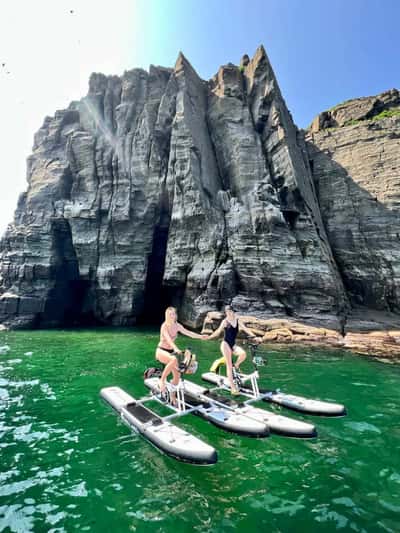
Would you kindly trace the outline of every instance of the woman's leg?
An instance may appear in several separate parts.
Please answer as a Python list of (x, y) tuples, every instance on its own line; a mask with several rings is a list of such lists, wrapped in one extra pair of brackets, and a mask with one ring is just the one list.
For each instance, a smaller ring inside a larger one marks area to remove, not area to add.
[(232, 392), (236, 391), (236, 388), (233, 382), (232, 367), (232, 351), (230, 347), (226, 341), (222, 341), (220, 347), (222, 353), (225, 358), (227, 371), (227, 375), (231, 389), (231, 393)]
[(238, 370), (239, 372), (240, 366), (245, 360), (247, 356), (246, 352), (240, 347), (236, 345), (235, 345), (233, 349), (233, 354), (237, 356), (237, 359), (235, 365), (234, 365), (237, 371)]
[(165, 387), (165, 383), (168, 376), (172, 371), (173, 374), (173, 378), (172, 382), (175, 386), (179, 381), (179, 374), (177, 366), (177, 361), (176, 357), (167, 352), (161, 348), (157, 348), (156, 353), (156, 359), (165, 365), (165, 367), (162, 373), (160, 380), (160, 390), (164, 391)]

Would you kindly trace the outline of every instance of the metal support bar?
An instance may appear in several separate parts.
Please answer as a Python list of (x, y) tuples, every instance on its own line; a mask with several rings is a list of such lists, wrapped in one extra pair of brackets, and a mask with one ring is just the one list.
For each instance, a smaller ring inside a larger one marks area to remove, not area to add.
[(264, 398), (268, 398), (271, 397), (271, 392), (266, 393), (260, 394), (256, 397), (255, 397), (249, 394), (243, 394), (249, 398), (249, 399), (243, 402), (246, 405), (250, 405), (253, 403), (263, 400)]
[(184, 387), (181, 379), (179, 382), (176, 388), (177, 407), (179, 412), (183, 412), (186, 408), (184, 396)]
[(172, 419), (181, 417), (194, 412), (198, 411), (200, 409), (197, 407), (190, 407), (192, 408), (187, 408), (182, 412), (177, 411), (174, 413), (173, 414), (162, 417), (163, 421), (168, 421)]
[[(246, 392), (242, 390), (240, 392), (241, 395), (250, 398), (242, 403), (246, 405), (262, 400), (271, 396), (271, 392), (261, 394), (259, 390), (258, 383), (258, 379), (259, 375), (257, 370), (251, 374), (240, 374), (240, 379), (241, 377), (243, 383), (250, 380), (252, 392)], [(220, 385), (214, 387), (209, 389), (211, 392), (221, 390), (229, 390), (229, 386), (225, 385), (224, 378), (221, 378)], [(229, 408), (228, 406), (224, 406), (225, 408)]]
[(149, 401), (155, 400), (154, 399), (154, 397), (152, 393), (151, 395), (143, 397), (135, 401), (136, 404), (143, 404)]

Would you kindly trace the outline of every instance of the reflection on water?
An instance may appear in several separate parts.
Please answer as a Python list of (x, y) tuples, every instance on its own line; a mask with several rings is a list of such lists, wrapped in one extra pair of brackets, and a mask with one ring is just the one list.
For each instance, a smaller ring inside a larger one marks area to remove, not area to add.
[[(146, 394), (141, 379), (144, 368), (152, 362), (157, 336), (150, 331), (4, 332), (0, 334), (0, 531), (24, 532), (37, 531), (134, 531), (143, 532), (194, 531), (199, 532), (260, 531), (399, 531), (400, 455), (399, 399), (398, 389), (399, 367), (380, 364), (373, 360), (326, 352), (271, 350), (268, 367), (262, 368), (264, 385), (315, 398), (335, 400), (346, 404), (350, 415), (340, 419), (308, 417), (281, 409), (282, 413), (303, 420), (311, 420), (318, 426), (319, 438), (307, 441), (272, 436), (267, 439), (248, 439), (224, 432), (200, 419), (189, 416), (179, 421), (180, 425), (214, 446), (219, 451), (219, 463), (212, 467), (196, 467), (178, 462), (161, 454), (139, 436), (130, 432), (98, 397), (100, 387), (116, 384), (138, 396)], [(194, 343), (200, 365), (197, 381), (217, 354), (217, 343)]]

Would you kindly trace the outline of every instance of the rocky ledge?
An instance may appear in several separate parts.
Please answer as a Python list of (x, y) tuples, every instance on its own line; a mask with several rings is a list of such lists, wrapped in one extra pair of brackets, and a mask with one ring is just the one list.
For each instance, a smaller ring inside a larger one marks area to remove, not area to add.
[[(301, 345), (348, 350), (358, 354), (369, 355), (393, 361), (400, 361), (400, 328), (387, 330), (383, 328), (390, 326), (391, 322), (390, 318), (382, 321), (382, 317), (371, 317), (364, 321), (361, 317), (353, 319), (354, 330), (344, 331), (343, 335), (334, 330), (303, 323), (286, 317), (266, 319), (260, 319), (253, 316), (238, 315), (242, 322), (256, 335), (262, 338), (262, 343), (268, 345)], [(209, 334), (217, 328), (224, 316), (221, 312), (209, 312), (204, 320), (202, 333)], [(382, 328), (370, 331), (364, 330), (371, 327)]]

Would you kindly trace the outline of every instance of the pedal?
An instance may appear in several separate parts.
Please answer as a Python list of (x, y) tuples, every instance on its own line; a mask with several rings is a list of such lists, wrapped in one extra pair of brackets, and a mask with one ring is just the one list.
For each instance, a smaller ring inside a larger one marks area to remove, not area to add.
[(232, 367), (232, 375), (234, 384), (236, 385), (237, 389), (239, 389), (243, 387), (243, 383), (238, 372), (235, 368), (236, 367)]
[(160, 399), (166, 403), (170, 403), (170, 394), (168, 390), (167, 389), (163, 391), (158, 392), (160, 393), (159, 394)]

